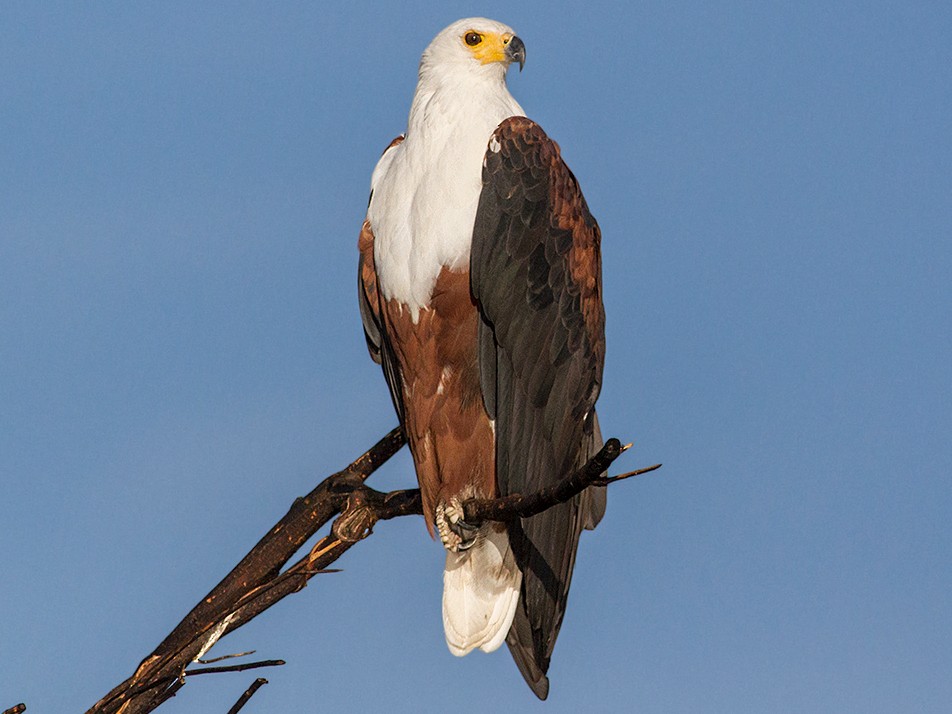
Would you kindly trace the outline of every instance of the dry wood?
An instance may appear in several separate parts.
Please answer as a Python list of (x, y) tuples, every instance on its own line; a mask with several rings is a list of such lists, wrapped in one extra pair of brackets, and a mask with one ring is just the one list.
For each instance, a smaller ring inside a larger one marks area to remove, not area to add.
[[(209, 594), (203, 598), (129, 677), (88, 710), (87, 714), (145, 714), (176, 694), (190, 675), (213, 671), (237, 671), (255, 666), (272, 666), (284, 662), (276, 661), (216, 668), (186, 669), (192, 662), (202, 657), (221, 637), (243, 625), (286, 596), (303, 589), (311, 577), (322, 572), (353, 545), (369, 535), (377, 521), (422, 513), (422, 502), (418, 488), (384, 493), (365, 485), (366, 479), (406, 443), (401, 430), (396, 428), (345, 469), (326, 478), (306, 496), (296, 499), (287, 513)], [(613, 481), (657, 469), (660, 464), (616, 477), (604, 477), (605, 470), (625, 449), (616, 438), (611, 440), (581, 468), (558, 483), (535, 494), (516, 494), (496, 499), (472, 499), (463, 503), (466, 521), (477, 522), (488, 520), (506, 521), (529, 516), (571, 498), (589, 486), (606, 486)], [(329, 534), (320, 539), (304, 557), (282, 570), (294, 554), (336, 515)]]
[(245, 705), (260, 687), (268, 683), (268, 680), (263, 678), (257, 678), (252, 684), (241, 696), (232, 707), (228, 710), (227, 714), (237, 714)]

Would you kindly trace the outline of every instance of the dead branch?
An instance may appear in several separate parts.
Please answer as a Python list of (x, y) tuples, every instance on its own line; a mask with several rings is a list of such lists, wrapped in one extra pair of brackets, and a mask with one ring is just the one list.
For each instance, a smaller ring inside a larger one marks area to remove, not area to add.
[(237, 714), (257, 691), (262, 686), (268, 683), (268, 680), (263, 678), (257, 678), (241, 696), (232, 707), (228, 710), (227, 714)]
[(243, 652), (223, 655), (213, 658), (200, 658), (193, 661), (205, 665), (227, 660), (248, 656), (257, 652), (254, 650)]
[[(179, 691), (189, 675), (213, 671), (237, 671), (243, 666), (196, 669), (185, 669), (194, 661), (201, 658), (221, 637), (243, 625), (285, 597), (304, 588), (312, 576), (319, 574), (351, 547), (371, 533), (376, 522), (405, 515), (422, 514), (422, 501), (418, 488), (384, 493), (364, 484), (367, 478), (406, 443), (401, 430), (396, 428), (345, 469), (325, 479), (305, 497), (296, 499), (288, 512), (209, 594), (200, 601), (147, 658), (142, 661), (134, 674), (95, 704), (86, 714), (142, 714), (150, 712)], [(582, 467), (553, 486), (533, 494), (515, 494), (495, 499), (472, 499), (463, 503), (466, 520), (474, 523), (487, 520), (506, 521), (530, 516), (571, 498), (589, 486), (606, 486), (613, 480), (656, 469), (661, 464), (617, 477), (602, 476), (610, 464), (626, 449), (617, 439), (609, 439), (605, 446)], [(319, 540), (303, 558), (281, 571), (296, 551), (335, 515), (330, 533)], [(280, 661), (256, 665), (265, 667)]]
[(134, 714), (150, 712), (176, 692), (170, 694), (155, 683), (173, 681), (169, 688), (181, 688), (181, 676), (191, 662), (205, 654), (220, 637), (247, 622), (279, 599), (304, 587), (308, 579), (325, 564), (332, 562), (351, 545), (340, 543), (315, 562), (307, 571), (298, 564), (285, 573), (280, 570), (301, 546), (346, 506), (348, 495), (405, 444), (402, 431), (397, 427), (345, 469), (325, 479), (306, 496), (296, 499), (288, 512), (208, 595), (203, 598), (140, 665), (132, 676), (117, 686), (91, 708), (87, 714)]
[(238, 672), (267, 667), (283, 666), (286, 661), (278, 659), (279, 660), (267, 660), (224, 666), (197, 668), (185, 670), (184, 674), (186, 677), (204, 674), (209, 674), (231, 672)]
[[(532, 494), (513, 494), (495, 499), (472, 499), (463, 503), (464, 519), (472, 524), (489, 520), (496, 521), (509, 521), (517, 517), (526, 518), (537, 514), (559, 503), (567, 501), (590, 486), (605, 486), (621, 477), (606, 478), (602, 476), (612, 462), (631, 445), (623, 446), (618, 439), (612, 438), (583, 466), (559, 482)], [(660, 468), (661, 463), (639, 471), (643, 473)], [(637, 475), (633, 472), (622, 476), (627, 477)]]

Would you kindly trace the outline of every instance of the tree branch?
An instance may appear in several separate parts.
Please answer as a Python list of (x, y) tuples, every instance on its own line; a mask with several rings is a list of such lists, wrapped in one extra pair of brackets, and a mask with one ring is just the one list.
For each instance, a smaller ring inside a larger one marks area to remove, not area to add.
[(227, 714), (237, 714), (244, 706), (261, 686), (268, 683), (268, 680), (263, 678), (257, 678), (252, 684), (241, 696), (232, 707), (228, 710)]
[[(139, 666), (133, 675), (96, 703), (86, 714), (143, 714), (152, 711), (182, 688), (188, 675), (214, 671), (236, 671), (243, 666), (186, 670), (189, 664), (205, 655), (221, 637), (243, 625), (285, 597), (304, 588), (312, 576), (322, 572), (353, 545), (371, 534), (376, 521), (422, 513), (422, 500), (418, 488), (384, 493), (364, 484), (368, 477), (406, 443), (401, 430), (396, 428), (345, 469), (326, 478), (305, 497), (296, 499), (287, 513), (209, 594), (201, 600)], [(583, 466), (553, 486), (532, 494), (515, 494), (495, 499), (471, 499), (462, 503), (466, 521), (478, 523), (485, 520), (504, 521), (531, 516), (575, 496), (589, 486), (607, 486), (610, 482), (656, 469), (661, 464), (617, 477), (603, 476), (609, 465), (626, 449), (617, 439), (611, 439)], [(282, 571), (294, 553), (336, 514), (330, 533), (319, 540), (306, 555)]]
[(525, 518), (539, 513), (555, 505), (569, 500), (589, 486), (594, 485), (602, 486), (601, 475), (628, 447), (623, 447), (618, 439), (612, 438), (583, 466), (557, 483), (532, 494), (513, 494), (495, 499), (472, 499), (463, 503), (464, 519), (471, 523), (479, 523), (487, 520), (498, 521), (508, 521), (518, 517)]
[(231, 672), (238, 672), (267, 667), (283, 666), (286, 661), (278, 659), (279, 660), (266, 660), (254, 662), (243, 663), (234, 665), (188, 669), (184, 671), (185, 676), (192, 676), (204, 674), (209, 674)]
[[(288, 512), (208, 595), (200, 601), (140, 665), (132, 676), (117, 686), (91, 708), (87, 714), (134, 714), (151, 712), (166, 698), (154, 683), (160, 681), (176, 681), (191, 662), (204, 654), (221, 636), (245, 623), (281, 598), (304, 587), (311, 574), (303, 573), (297, 578), (282, 576), (281, 569), (299, 548), (345, 506), (349, 494), (404, 445), (405, 440), (400, 428), (396, 428), (345, 469), (325, 479), (306, 496), (296, 499)], [(334, 551), (328, 563), (347, 550), (348, 545)], [(283, 579), (283, 587), (268, 588), (277, 579)], [(269, 593), (270, 597), (252, 597), (255, 592)]]

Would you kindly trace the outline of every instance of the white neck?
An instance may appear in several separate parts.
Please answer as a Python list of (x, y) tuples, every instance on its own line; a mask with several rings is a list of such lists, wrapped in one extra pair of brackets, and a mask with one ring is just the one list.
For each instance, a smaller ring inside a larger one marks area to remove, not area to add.
[(442, 267), (460, 270), (468, 267), (472, 231), (479, 196), (483, 158), (492, 132), (506, 118), (524, 113), (505, 85), (505, 67), (499, 64), (476, 68), (441, 67), (441, 73), (430, 72), (425, 56), (410, 113), (406, 140), (381, 160), (373, 182), (373, 196), (368, 213), (375, 236), (375, 252), (379, 283), (385, 298), (406, 303), (416, 319), (419, 309), (427, 307), (434, 284)]

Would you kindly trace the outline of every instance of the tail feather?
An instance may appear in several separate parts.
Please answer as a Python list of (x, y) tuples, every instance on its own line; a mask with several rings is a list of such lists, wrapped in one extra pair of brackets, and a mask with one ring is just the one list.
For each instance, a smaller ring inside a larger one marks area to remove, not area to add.
[(522, 575), (516, 564), (506, 530), (495, 524), (485, 524), (475, 543), (469, 550), (458, 552), (448, 551), (444, 576), (443, 617), (446, 640), (451, 653), (462, 657), (477, 647), (486, 652), (494, 651), (503, 643), (510, 628), (519, 598)]

